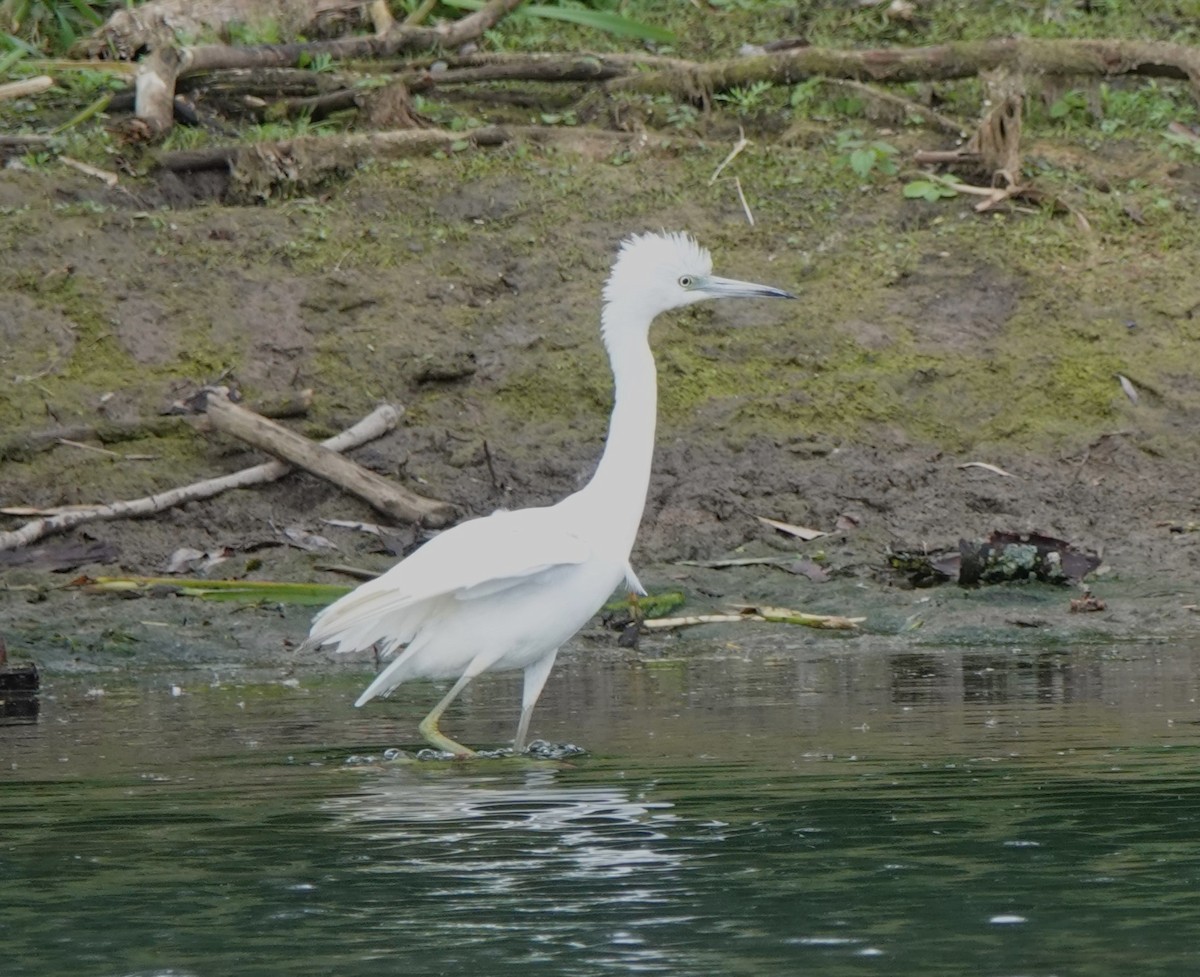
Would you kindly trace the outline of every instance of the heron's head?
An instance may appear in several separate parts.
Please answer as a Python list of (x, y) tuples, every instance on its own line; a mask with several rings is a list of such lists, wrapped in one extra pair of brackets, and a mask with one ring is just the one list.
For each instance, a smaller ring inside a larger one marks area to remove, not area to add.
[(607, 303), (646, 314), (651, 318), (665, 311), (716, 298), (795, 297), (785, 291), (767, 286), (712, 275), (712, 261), (709, 252), (687, 233), (663, 232), (633, 235), (623, 240), (611, 274), (604, 290), (604, 298)]

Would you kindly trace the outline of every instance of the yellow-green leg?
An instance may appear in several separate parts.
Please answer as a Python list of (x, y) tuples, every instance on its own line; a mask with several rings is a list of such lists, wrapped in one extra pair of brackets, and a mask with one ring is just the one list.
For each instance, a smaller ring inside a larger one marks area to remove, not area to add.
[(445, 736), (439, 729), (439, 721), (446, 708), (449, 706), (474, 675), (464, 674), (451, 689), (425, 718), (420, 723), (418, 728), (428, 743), (438, 749), (452, 754), (456, 757), (476, 757), (475, 751)]

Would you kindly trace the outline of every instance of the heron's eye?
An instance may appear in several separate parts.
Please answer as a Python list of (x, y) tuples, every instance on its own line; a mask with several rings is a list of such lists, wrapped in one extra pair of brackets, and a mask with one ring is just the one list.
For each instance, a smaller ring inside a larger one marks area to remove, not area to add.
[(678, 283), (681, 288), (689, 289), (693, 286), (694, 282), (693, 278), (688, 275), (683, 275), (678, 279)]

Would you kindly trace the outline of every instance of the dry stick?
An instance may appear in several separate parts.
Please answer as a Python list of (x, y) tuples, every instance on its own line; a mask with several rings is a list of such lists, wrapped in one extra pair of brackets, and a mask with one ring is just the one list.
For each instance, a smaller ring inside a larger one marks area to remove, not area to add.
[(722, 172), (746, 147), (750, 145), (750, 141), (746, 139), (743, 128), (739, 125), (739, 138), (725, 158), (718, 165), (709, 179), (708, 184), (710, 186), (714, 185)]
[(0, 85), (0, 100), (21, 98), (45, 91), (54, 86), (54, 80), (49, 76), (42, 75)]
[(455, 510), (450, 504), (421, 496), (369, 470), (306, 438), (220, 396), (209, 395), (206, 413), (215, 428), (328, 480), (366, 501), (379, 511), (395, 519), (436, 527), (444, 526), (454, 518)]
[(117, 173), (101, 169), (90, 164), (65, 156), (58, 156), (59, 162), (79, 172), (102, 181), (110, 188), (117, 186), (119, 182), (119, 177)]
[(136, 83), (136, 116), (147, 124), (155, 134), (165, 134), (172, 125), (176, 80), (181, 75), (220, 69), (277, 66), (295, 66), (303, 55), (327, 54), (336, 59), (357, 58), (386, 58), (405, 52), (440, 47), (453, 48), (481, 36), (524, 0), (490, 0), (482, 9), (459, 19), (433, 28), (397, 25), (382, 36), (358, 36), (333, 40), (247, 47), (212, 45), (158, 49), (141, 62)]
[[(63, 531), (85, 522), (147, 516), (186, 502), (212, 497), (230, 489), (246, 487), (276, 480), (292, 471), (291, 466), (279, 461), (272, 461), (240, 471), (138, 499), (75, 509), (52, 516), (33, 520), (16, 530), (0, 533), (0, 551), (21, 547), (50, 534)], [(397, 425), (401, 411), (392, 405), (383, 405), (349, 429), (323, 443), (330, 451), (345, 451), (382, 436)]]
[(740, 178), (734, 176), (734, 185), (740, 202), (746, 217), (750, 226), (755, 226), (755, 220), (740, 182)]

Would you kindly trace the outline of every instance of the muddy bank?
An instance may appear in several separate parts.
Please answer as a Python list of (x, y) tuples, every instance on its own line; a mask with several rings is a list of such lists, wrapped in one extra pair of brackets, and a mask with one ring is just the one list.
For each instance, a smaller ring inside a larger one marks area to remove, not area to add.
[[(60, 169), (0, 173), (0, 232), (12, 258), (1, 272), (0, 426), (8, 436), (65, 425), (152, 418), (205, 382), (234, 382), (252, 402), (313, 390), (313, 408), (294, 428), (323, 438), (387, 400), (407, 408), (401, 428), (353, 455), (362, 463), (471, 514), (555, 500), (587, 480), (604, 438), (610, 382), (596, 332), (600, 289), (617, 241), (631, 229), (686, 227), (713, 250), (717, 272), (797, 289), (804, 300), (789, 306), (713, 304), (673, 316), (655, 326), (661, 400), (656, 466), (634, 564), (660, 586), (681, 586), (699, 608), (745, 597), (843, 614), (883, 615), (875, 631), (900, 634), (911, 613), (936, 634), (941, 607), (948, 635), (977, 617), (1002, 629), (1034, 590), (909, 592), (883, 571), (888, 548), (943, 548), (997, 529), (1051, 533), (1104, 558), (1092, 587), (1109, 601), (1106, 613), (1067, 616), (1068, 591), (1048, 598), (1056, 626), (1125, 638), (1195, 631), (1200, 590), (1198, 466), (1200, 286), (1195, 278), (1197, 174), (1152, 150), (1091, 158), (1075, 190), (1092, 230), (1053, 212), (980, 218), (961, 200), (928, 204), (859, 183), (810, 147), (744, 153), (741, 179), (760, 219), (750, 228), (730, 187), (706, 182), (722, 151), (683, 149), (612, 161), (564, 151), (483, 153), (370, 168), (318, 197), (250, 208), (208, 203), (174, 210), (153, 180), (111, 192)], [(298, 475), (142, 520), (88, 524), (66, 541), (108, 543), (112, 557), (83, 571), (160, 573), (178, 547), (229, 552), (214, 576), (344, 580), (317, 567), (335, 562), (382, 568), (421, 537), (403, 526), (389, 545), (323, 521), (380, 517), (311, 476)], [(115, 456), (64, 444), (4, 460), (0, 471), (0, 503), (49, 506), (136, 497), (262, 461), (240, 444), (186, 427), (104, 446)], [(9, 568), (0, 579), (7, 628), (46, 648), (34, 618), (51, 609), (61, 637), (96, 614), (94, 598), (57, 595), (37, 606), (19, 586), (62, 582), (34, 567)], [(774, 569), (702, 570), (675, 561), (786, 552), (818, 558), (835, 579), (821, 584)], [(1127, 218), (1135, 171), (1173, 201), (1139, 222)], [(832, 533), (802, 544), (758, 523), (760, 514)], [(338, 550), (309, 553), (286, 543), (287, 527), (323, 534)], [(227, 637), (238, 648), (258, 647), (263, 631)], [(1121, 388), (1118, 373), (1135, 384), (1137, 403)], [(986, 616), (993, 599), (1017, 606)], [(304, 630), (289, 611), (287, 633)]]

